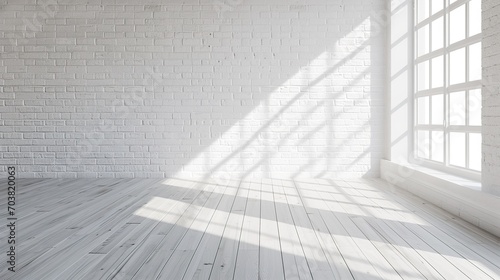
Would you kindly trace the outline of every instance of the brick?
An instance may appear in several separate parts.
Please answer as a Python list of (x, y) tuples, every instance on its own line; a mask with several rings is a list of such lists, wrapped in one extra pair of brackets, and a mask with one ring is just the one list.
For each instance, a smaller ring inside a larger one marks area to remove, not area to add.
[[(383, 134), (369, 133), (383, 129), (384, 68), (374, 67), (383, 62), (384, 35), (370, 38), (370, 25), (363, 22), (372, 12), (384, 9), (384, 1), (344, 1), (344, 10), (326, 0), (318, 0), (303, 6), (270, 1), (231, 3), (217, 14), (212, 3), (167, 5), (158, 1), (135, 0), (115, 1), (88, 0), (86, 5), (64, 4), (53, 18), (47, 18), (36, 30), (17, 37), (7, 31), (30, 29), (20, 17), (37, 12), (37, 2), (33, 0), (8, 5), (9, 13), (1, 13), (0, 64), (0, 146), (30, 148), (21, 154), (6, 154), (24, 159), (18, 162), (28, 177), (93, 178), (161, 177), (178, 174), (202, 175), (224, 162), (217, 170), (228, 173), (237, 158), (249, 163), (239, 175), (253, 167), (252, 176), (279, 174), (285, 177), (330, 173), (345, 176), (358, 176), (379, 168), (371, 165), (382, 156)], [(489, 76), (498, 72), (498, 54), (493, 46), (499, 42), (495, 37), (496, 29), (490, 27), (486, 54), (492, 58)], [(348, 56), (368, 39), (375, 46), (352, 57)], [(368, 151), (371, 159), (364, 158), (349, 166), (354, 159), (361, 157)], [(497, 12), (486, 11), (493, 18), (483, 26), (489, 26)], [(330, 160), (332, 166), (310, 163)], [(496, 124), (494, 115), (486, 120)]]
[(483, 101), (482, 120), (483, 125), (482, 136), (482, 153), (483, 157), (482, 166), (482, 181), (483, 189), (500, 196), (500, 153), (498, 152), (500, 148), (499, 134), (500, 128), (500, 85), (498, 81), (500, 74), (500, 64), (498, 60), (500, 56), (500, 32), (498, 32), (500, 5), (494, 1), (483, 1), (482, 13), (483, 29), (482, 55), (483, 67)]

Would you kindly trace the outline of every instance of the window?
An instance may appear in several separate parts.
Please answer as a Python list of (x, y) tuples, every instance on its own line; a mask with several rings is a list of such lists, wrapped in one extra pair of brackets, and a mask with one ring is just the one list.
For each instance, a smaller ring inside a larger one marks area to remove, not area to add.
[(414, 100), (415, 124), (414, 128), (415, 138), (415, 148), (414, 157), (425, 164), (445, 167), (449, 169), (480, 172), (481, 166), (481, 9), (481, 0), (415, 0), (415, 91)]

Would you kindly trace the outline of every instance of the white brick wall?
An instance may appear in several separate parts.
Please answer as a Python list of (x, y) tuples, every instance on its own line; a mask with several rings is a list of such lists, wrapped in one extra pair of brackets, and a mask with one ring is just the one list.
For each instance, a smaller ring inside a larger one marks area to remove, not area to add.
[(301, 1), (185, 0), (166, 1), (140, 0), (86, 0), (82, 6), (78, 1), (32, 0), (0, 0), (0, 146), (3, 177), (8, 164), (17, 166), (20, 177), (129, 177), (214, 176), (330, 177), (377, 176), (383, 149), (383, 116), (385, 57), (385, 0), (330, 1), (326, 0)]
[(483, 68), (483, 105), (482, 111), (483, 139), (483, 147), (482, 182), (483, 188), (492, 193), (500, 195), (500, 2), (489, 0), (483, 0), (482, 6), (483, 42), (482, 44), (483, 48), (482, 58)]

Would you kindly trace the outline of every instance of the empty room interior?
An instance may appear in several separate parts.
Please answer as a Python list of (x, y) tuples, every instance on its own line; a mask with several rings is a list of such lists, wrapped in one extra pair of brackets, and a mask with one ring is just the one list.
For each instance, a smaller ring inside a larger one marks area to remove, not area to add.
[(105, 279), (227, 280), (370, 279), (500, 279), (500, 0), (109, 0), (0, 0), (0, 279), (42, 280)]

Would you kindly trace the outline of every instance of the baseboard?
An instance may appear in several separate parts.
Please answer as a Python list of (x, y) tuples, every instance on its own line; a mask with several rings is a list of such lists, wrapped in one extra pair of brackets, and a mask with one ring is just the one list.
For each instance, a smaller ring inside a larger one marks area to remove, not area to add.
[(396, 163), (385, 160), (381, 160), (381, 178), (396, 186), (412, 193), (457, 216), (499, 237), (500, 237), (500, 197), (481, 191), (480, 183), (435, 171), (429, 172), (428, 169), (410, 165)]

